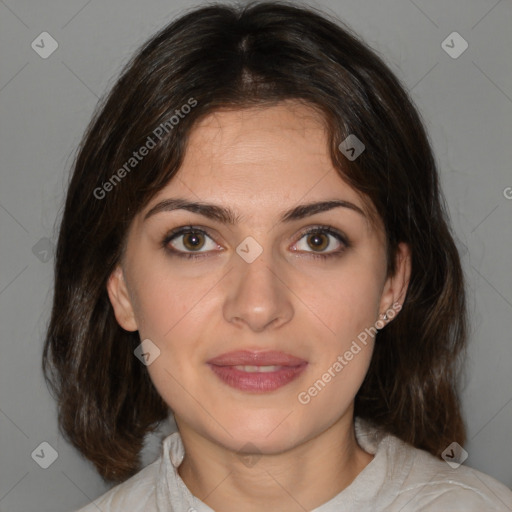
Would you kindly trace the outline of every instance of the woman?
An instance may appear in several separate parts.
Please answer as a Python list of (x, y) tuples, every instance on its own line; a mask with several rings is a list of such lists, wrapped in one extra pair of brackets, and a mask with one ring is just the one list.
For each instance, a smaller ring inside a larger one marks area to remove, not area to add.
[[(463, 277), (459, 257), (450, 232), (432, 151), (418, 114), (398, 80), (374, 53), (341, 25), (314, 10), (273, 2), (243, 6), (214, 5), (192, 10), (155, 35), (130, 62), (88, 128), (74, 166), (58, 241), (54, 303), (44, 354), (44, 372), (59, 402), (59, 424), (65, 436), (94, 464), (104, 480), (119, 484), (81, 511), (207, 511), (504, 510), (512, 506), (512, 492), (492, 478), (462, 465), (465, 434), (456, 386), (458, 364), (466, 343), (466, 316)], [(164, 439), (160, 458), (141, 470), (139, 458), (145, 436), (173, 413), (179, 431)]]

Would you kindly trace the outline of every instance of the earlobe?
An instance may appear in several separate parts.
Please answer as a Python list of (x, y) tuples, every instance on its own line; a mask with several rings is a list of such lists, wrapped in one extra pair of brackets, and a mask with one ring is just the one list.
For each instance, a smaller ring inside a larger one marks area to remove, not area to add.
[(118, 324), (124, 329), (128, 331), (136, 331), (138, 329), (131, 300), (127, 288), (123, 271), (120, 265), (118, 265), (109, 277), (107, 284), (107, 290), (114, 312)]
[(382, 295), (380, 307), (380, 317), (384, 317), (384, 321), (390, 321), (400, 310), (404, 302), (409, 284), (412, 266), (412, 261), (410, 247), (405, 242), (401, 242), (398, 246), (396, 257), (396, 270), (394, 275), (388, 277)]

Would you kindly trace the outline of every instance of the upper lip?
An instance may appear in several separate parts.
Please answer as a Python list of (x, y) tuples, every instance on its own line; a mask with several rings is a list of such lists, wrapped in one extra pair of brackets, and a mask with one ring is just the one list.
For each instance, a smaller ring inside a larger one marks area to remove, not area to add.
[(291, 367), (298, 366), (307, 362), (290, 354), (278, 351), (262, 351), (240, 350), (222, 354), (207, 361), (207, 363), (220, 366), (235, 366), (240, 365), (263, 366), (287, 366)]

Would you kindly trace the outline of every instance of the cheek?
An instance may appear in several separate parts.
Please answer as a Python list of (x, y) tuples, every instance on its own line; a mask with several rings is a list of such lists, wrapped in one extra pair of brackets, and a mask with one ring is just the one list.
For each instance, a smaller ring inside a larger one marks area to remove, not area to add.
[(213, 307), (210, 301), (215, 297), (212, 288), (218, 280), (210, 274), (201, 277), (185, 276), (171, 268), (171, 264), (161, 265), (155, 264), (139, 267), (134, 283), (138, 291), (137, 297), (138, 309), (136, 314), (141, 340), (150, 339), (160, 350), (159, 356), (148, 367), (150, 377), (158, 391), (168, 403), (175, 406), (184, 400), (182, 386), (186, 386), (189, 392), (198, 394), (196, 387), (197, 368), (201, 365), (204, 351), (200, 342), (205, 338), (203, 331), (208, 330), (210, 311)]
[(372, 356), (376, 331), (375, 326), (379, 301), (379, 291), (373, 279), (354, 274), (348, 274), (333, 282), (322, 294), (315, 292), (316, 308), (323, 324), (327, 327), (326, 334), (320, 337), (317, 343), (321, 350), (315, 350), (315, 363), (312, 367), (308, 378), (297, 397), (298, 407), (303, 407), (309, 418), (320, 418), (328, 426), (339, 414), (350, 406), (366, 375)]
[(211, 285), (208, 278), (196, 279), (189, 277), (184, 278), (180, 273), (172, 270), (172, 263), (157, 261), (147, 265), (141, 265), (133, 272), (135, 293), (135, 302), (137, 306), (135, 313), (141, 337), (154, 338), (163, 342), (184, 325), (190, 323), (190, 318), (194, 316), (194, 308), (201, 309), (201, 303)]
[(140, 339), (150, 339), (160, 350), (159, 356), (146, 368), (155, 387), (166, 403), (173, 409), (180, 412), (188, 403), (190, 407), (190, 396), (200, 396), (200, 392), (196, 389), (196, 380), (194, 376), (197, 372), (200, 350), (198, 344), (201, 339), (201, 331), (204, 321), (205, 294), (208, 288), (175, 276), (166, 276), (153, 268), (154, 272), (145, 272), (140, 275), (143, 284), (138, 300), (140, 306), (138, 313)]
[[(360, 387), (366, 375), (373, 350), (371, 345), (364, 346), (359, 343), (361, 351), (354, 355), (350, 361), (344, 359), (344, 352), (334, 355), (324, 367), (307, 382), (297, 395), (295, 409), (300, 415), (304, 422), (303, 428), (307, 430), (324, 429), (330, 426), (349, 410)], [(342, 362), (338, 360), (340, 356)]]
[(325, 328), (326, 338), (338, 344), (343, 340), (347, 341), (373, 325), (378, 318), (380, 300), (382, 291), (380, 285), (381, 277), (376, 268), (369, 265), (357, 264), (350, 265), (340, 266), (338, 271), (323, 275), (317, 275), (313, 286), (311, 280), (303, 280), (297, 289), (302, 291), (300, 295), (304, 303)]

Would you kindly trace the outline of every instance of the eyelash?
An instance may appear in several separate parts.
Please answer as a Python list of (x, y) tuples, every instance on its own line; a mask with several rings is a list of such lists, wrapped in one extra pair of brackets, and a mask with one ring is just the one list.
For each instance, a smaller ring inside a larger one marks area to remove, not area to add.
[[(189, 225), (176, 228), (167, 233), (162, 241), (161, 245), (170, 255), (188, 259), (198, 259), (207, 256), (208, 252), (200, 253), (196, 253), (192, 252), (188, 253), (169, 248), (169, 243), (180, 236), (191, 233), (199, 233), (207, 236), (212, 239), (208, 232), (200, 228)], [(318, 225), (304, 230), (300, 235), (299, 242), (304, 236), (315, 233), (326, 234), (331, 235), (345, 246), (340, 249), (327, 253), (308, 253), (309, 257), (325, 260), (329, 258), (339, 256), (347, 249), (351, 247), (351, 244), (345, 235), (330, 226)]]

